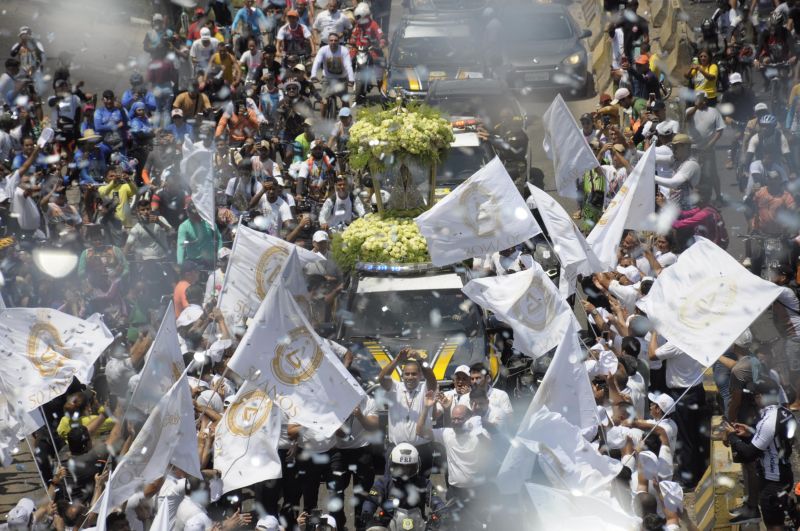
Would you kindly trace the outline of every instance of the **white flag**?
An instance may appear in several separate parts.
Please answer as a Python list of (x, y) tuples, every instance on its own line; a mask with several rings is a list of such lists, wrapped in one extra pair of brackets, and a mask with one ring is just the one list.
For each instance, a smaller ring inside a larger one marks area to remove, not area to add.
[(544, 529), (578, 530), (583, 529), (595, 531), (629, 531), (641, 529), (641, 519), (625, 512), (613, 496), (598, 496), (584, 495), (562, 488), (556, 488), (528, 482), (525, 486), (536, 515), (535, 524)]
[(288, 415), (292, 423), (296, 423), (329, 437), (340, 427), (365, 395), (364, 391), (343, 366), (337, 357), (313, 330), (289, 291), (280, 283), (274, 283), (228, 364), (229, 368), (260, 387), (264, 386), (268, 396)]
[(146, 356), (144, 365), (139, 374), (139, 380), (130, 401), (130, 405), (145, 413), (149, 414), (159, 401), (181, 376), (185, 368), (177, 333), (175, 316), (172, 302), (170, 301), (156, 335)]
[(539, 357), (560, 343), (563, 339), (569, 324), (576, 320), (573, 313), (553, 283), (538, 263), (533, 261), (532, 267), (522, 271), (507, 275), (473, 279), (461, 289), (471, 300), (483, 308), (491, 310), (499, 319), (511, 327), (514, 332), (514, 347), (528, 356)]
[(165, 496), (159, 505), (151, 526), (149, 531), (174, 531), (170, 525), (170, 515), (168, 498)]
[(711, 366), (772, 302), (780, 293), (782, 288), (751, 273), (725, 251), (706, 238), (696, 237), (695, 243), (680, 255), (677, 262), (664, 270), (657, 278), (648, 295), (639, 301), (637, 306), (646, 313), (658, 332), (672, 344), (706, 367)]
[(414, 219), (421, 233), (426, 238), (432, 261), (437, 266), (452, 264), (466, 259), (485, 255), (509, 248), (539, 234), (541, 230), (499, 158), (497, 156), (430, 209)]
[(559, 194), (564, 197), (576, 198), (578, 194), (576, 180), (582, 177), (586, 171), (599, 166), (598, 160), (592, 151), (562, 96), (558, 94), (544, 114), (542, 119), (544, 129), (543, 148), (548, 158), (553, 161), (556, 187)]
[(236, 236), (229, 259), (223, 287), (219, 299), (218, 306), (230, 324), (234, 325), (243, 324), (246, 319), (253, 316), (272, 285), (279, 276), (282, 268), (292, 249), (296, 250), (299, 261), (303, 265), (324, 260), (322, 256), (270, 235), (251, 229), (240, 224)]
[(13, 391), (4, 385), (0, 379), (0, 467), (10, 466), (19, 442), (44, 425), (44, 420), (39, 409), (27, 412), (21, 408), (21, 402)]
[(551, 196), (544, 191), (528, 183), (528, 187), (531, 194), (528, 199), (529, 207), (537, 208), (561, 265), (559, 288), (562, 295), (567, 297), (575, 293), (575, 286), (578, 275), (587, 276), (607, 269), (597, 257), (589, 244), (564, 208)]
[(214, 467), (221, 472), (224, 493), (260, 482), (281, 477), (281, 465), (277, 450), (277, 446), (281, 429), (281, 413), (279, 409), (267, 395), (263, 389), (249, 382), (245, 382), (236, 395), (216, 428), (214, 444)]
[(188, 184), (192, 193), (192, 201), (201, 217), (215, 230), (215, 222), (213, 156), (213, 152), (205, 147), (202, 142), (193, 143), (187, 136), (182, 147), (182, 159), (180, 165), (182, 175)]
[[(132, 443), (130, 448), (113, 471), (105, 488), (110, 495), (106, 501), (108, 507), (112, 508), (120, 505), (143, 486), (163, 476), (170, 464), (197, 478), (201, 478), (193, 405), (187, 377), (184, 373), (157, 404)], [(99, 519), (102, 515), (95, 506), (92, 512), (98, 512)]]
[(645, 153), (608, 206), (603, 215), (587, 237), (587, 241), (591, 246), (598, 258), (607, 266), (615, 267), (617, 263), (617, 249), (625, 229), (644, 230), (649, 230), (655, 227), (655, 145), (653, 145)]
[(93, 365), (100, 355), (113, 341), (113, 337), (104, 324), (98, 320), (83, 320), (56, 310), (41, 308), (8, 308), (0, 311), (0, 374), (7, 387), (20, 390), (21, 410), (30, 411), (66, 392), (74, 377), (87, 385), (93, 373)]

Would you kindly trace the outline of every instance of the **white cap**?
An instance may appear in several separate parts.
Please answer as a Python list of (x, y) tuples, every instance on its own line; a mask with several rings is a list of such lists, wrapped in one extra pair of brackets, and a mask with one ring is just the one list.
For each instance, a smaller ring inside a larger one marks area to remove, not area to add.
[(656, 393), (649, 393), (648, 398), (653, 402), (657, 404), (662, 411), (664, 415), (668, 414), (673, 410), (675, 402), (670, 396), (664, 393), (654, 394)]
[(676, 132), (671, 121), (665, 121), (657, 124), (656, 129), (657, 134), (664, 136), (674, 135)]
[(258, 520), (255, 527), (256, 530), (265, 531), (279, 531), (280, 527), (277, 518), (271, 515), (268, 515)]
[(329, 240), (329, 236), (326, 232), (322, 230), (318, 230), (313, 234), (312, 241), (314, 243), (316, 243)]
[(203, 27), (200, 31), (200, 36), (201, 40), (210, 40), (211, 36), (211, 32), (210, 31), (207, 27)]
[(195, 304), (191, 304), (181, 312), (176, 321), (177, 327), (181, 327), (189, 325), (193, 323), (199, 319), (203, 314), (203, 310), (201, 306)]
[(734, 342), (734, 345), (744, 348), (751, 346), (753, 339), (752, 333), (749, 327), (744, 330)]
[(455, 370), (453, 374), (456, 375), (454, 374), (462, 373), (468, 375), (466, 376), (470, 376), (470, 367), (467, 365), (459, 365)]
[(733, 85), (734, 84), (738, 83), (742, 83), (742, 77), (740, 73), (736, 72), (733, 73), (729, 75), (729, 84)]
[(191, 517), (186, 523), (184, 527), (184, 531), (205, 531), (209, 522), (209, 519), (207, 515), (203, 513), (198, 513)]
[(651, 451), (641, 451), (638, 456), (638, 463), (640, 464), (642, 472), (645, 478), (649, 480), (657, 478), (658, 466), (658, 457)]
[(754, 112), (764, 111), (768, 111), (769, 110), (768, 106), (764, 103), (760, 102), (756, 104), (754, 108)]
[(231, 254), (232, 250), (229, 248), (225, 247), (221, 247), (218, 252), (218, 259), (222, 259), (226, 257)]
[(298, 63), (291, 69), (296, 70), (298, 70), (304, 72), (306, 72), (306, 68), (304, 64), (302, 63)]
[(178, 116), (183, 117), (183, 113), (182, 109), (178, 108), (173, 108), (171, 112), (171, 116), (174, 117)]
[(630, 96), (630, 91), (626, 88), (618, 88), (614, 95), (614, 99), (612, 100), (611, 104), (614, 105), (618, 104), (620, 100)]
[(10, 530), (17, 529), (27, 529), (32, 515), (34, 512), (36, 507), (34, 502), (29, 498), (21, 498), (13, 508), (8, 513), (6, 522)]
[(224, 409), (222, 397), (214, 391), (209, 389), (201, 392), (197, 399), (197, 404), (203, 407), (207, 406), (216, 412), (222, 414)]

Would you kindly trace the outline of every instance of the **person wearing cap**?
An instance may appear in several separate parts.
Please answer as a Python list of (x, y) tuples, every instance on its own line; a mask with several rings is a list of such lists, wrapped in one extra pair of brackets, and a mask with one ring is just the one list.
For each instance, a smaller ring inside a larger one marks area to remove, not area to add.
[(472, 389), (470, 373), (470, 367), (467, 365), (459, 365), (453, 373), (453, 389), (438, 393), (437, 398), (437, 406), (433, 412), (436, 417), (444, 415), (444, 425), (449, 425), (450, 414), (456, 405), (463, 405), (469, 407), (471, 403), (470, 396), (470, 392)]
[[(312, 239), (312, 252), (325, 259), (323, 260), (307, 264), (304, 268), (304, 273), (311, 279), (313, 284), (313, 277), (320, 277), (325, 283), (332, 284), (338, 282), (342, 277), (342, 273), (335, 262), (330, 255), (330, 238), (325, 230), (319, 230), (314, 232)], [(325, 322), (321, 319), (319, 322)], [(334, 348), (335, 351), (340, 349)]]
[(7, 514), (5, 524), (0, 524), (0, 531), (29, 531), (33, 529), (34, 523), (34, 515), (36, 512), (36, 505), (34, 501), (27, 497), (23, 497), (18, 500), (16, 504)]
[(238, 52), (241, 53), (246, 47), (248, 39), (252, 38), (259, 42), (262, 40), (262, 28), (267, 28), (269, 22), (266, 16), (262, 10), (254, 6), (254, 0), (244, 0), (244, 4), (236, 13), (231, 24), (232, 32), (231, 39), (236, 45)]
[(173, 109), (179, 109), (182, 111), (184, 120), (197, 122), (202, 120), (206, 112), (212, 109), (212, 106), (208, 96), (200, 91), (199, 82), (193, 81), (187, 91), (180, 94), (176, 97), (173, 103)]
[(617, 118), (617, 124), (622, 128), (631, 128), (635, 120), (639, 119), (634, 107), (634, 99), (629, 89), (623, 87), (616, 90), (614, 98), (610, 103), (611, 108), (616, 108)]
[(297, 178), (296, 189), (296, 195), (302, 197), (308, 196), (317, 200), (322, 200), (330, 189), (330, 184), (335, 175), (335, 160), (332, 160), (325, 151), (325, 144), (320, 140), (315, 140), (311, 145), (308, 157), (300, 168)]
[(324, 201), (320, 210), (319, 217), (320, 227), (326, 231), (329, 227), (346, 226), (353, 222), (356, 218), (360, 218), (366, 215), (366, 211), (361, 200), (351, 192), (346, 177), (339, 175), (334, 182), (334, 189), (335, 193)]
[(327, 9), (319, 12), (314, 20), (313, 27), (314, 36), (319, 46), (322, 46), (328, 42), (328, 36), (332, 33), (342, 35), (350, 32), (353, 28), (351, 20), (343, 12), (339, 10), (339, 0), (327, 0)]
[(44, 64), (45, 58), (45, 51), (40, 41), (32, 36), (31, 28), (27, 26), (22, 26), (18, 33), (18, 40), (11, 48), (9, 56), (19, 60), (21, 69), (31, 75), (40, 70)]
[(322, 89), (323, 101), (321, 107), (321, 113), (323, 117), (327, 116), (327, 108), (330, 103), (330, 98), (343, 98), (349, 88), (355, 84), (355, 78), (348, 48), (340, 44), (341, 35), (334, 32), (329, 32), (326, 46), (321, 47), (315, 58), (311, 71), (311, 81), (316, 80), (321, 68), (322, 82)]
[(697, 158), (701, 165), (701, 178), (698, 186), (710, 189), (716, 196), (716, 201), (723, 201), (717, 169), (715, 146), (725, 128), (725, 124), (721, 114), (717, 109), (709, 105), (707, 92), (698, 89), (695, 95), (694, 105), (686, 109), (685, 113), (688, 133), (697, 153)]
[(726, 104), (726, 114), (724, 118), (726, 125), (734, 128), (736, 134), (727, 155), (729, 155), (724, 166), (728, 169), (733, 169), (739, 161), (739, 149), (742, 144), (743, 136), (746, 125), (752, 116), (755, 103), (755, 98), (752, 88), (743, 84), (741, 73), (735, 72), (729, 75), (729, 88), (722, 94), (721, 103)]
[(316, 139), (315, 134), (313, 129), (314, 125), (314, 121), (310, 118), (306, 118), (303, 123), (303, 132), (302, 132), (294, 138), (294, 152), (295, 156), (302, 160), (306, 160), (308, 158), (311, 146)]
[(628, 70), (632, 84), (631, 92), (634, 97), (646, 100), (650, 100), (652, 94), (656, 98), (662, 97), (662, 88), (659, 79), (650, 69), (649, 57), (644, 54), (640, 54), (636, 59), (634, 63)]
[(202, 27), (199, 33), (199, 38), (193, 42), (190, 51), (190, 59), (195, 73), (202, 71), (207, 71), (209, 67), (209, 62), (216, 49), (216, 43), (211, 41), (213, 41), (211, 31), (206, 27)]
[[(780, 404), (780, 389), (778, 384), (769, 378), (764, 378), (751, 386), (750, 390), (759, 408), (759, 417), (754, 431), (752, 424), (738, 423), (723, 423), (726, 439), (738, 461), (742, 463), (757, 463), (757, 469), (760, 480), (758, 499), (761, 520), (768, 530), (782, 530), (787, 516), (795, 512), (790, 496), (793, 485), (793, 475), (791, 457), (796, 421), (791, 411)], [(760, 514), (750, 508), (744, 508), (732, 521), (738, 524), (757, 521)]]
[(301, 57), (306, 58), (316, 55), (317, 51), (317, 45), (312, 36), (311, 32), (307, 26), (299, 22), (299, 13), (294, 9), (290, 9), (286, 14), (287, 23), (279, 29), (276, 36), (277, 48), (277, 56), (284, 57), (287, 55), (297, 55)]
[(256, 531), (283, 531), (283, 529), (280, 525), (278, 519), (274, 516), (270, 515), (266, 515), (257, 521), (255, 527)]
[[(335, 152), (341, 152), (346, 150), (350, 135), (350, 129), (354, 123), (352, 109), (349, 107), (342, 107), (338, 113), (338, 119), (333, 128), (328, 143), (328, 147)], [(344, 170), (345, 157), (339, 157), (340, 169)]]
[(668, 141), (671, 135), (669, 147), (664, 146), (671, 151), (668, 155), (664, 149), (661, 157), (666, 158), (670, 155), (674, 158), (674, 171), (658, 172), (656, 176), (656, 184), (669, 190), (668, 199), (685, 210), (691, 207), (691, 194), (697, 187), (701, 178), (701, 168), (696, 159), (692, 156), (691, 147), (691, 139), (685, 134), (670, 135), (672, 131), (671, 126), (659, 124), (662, 134), (658, 135), (660, 140)]
[(185, 120), (182, 109), (178, 108), (173, 108), (170, 113), (171, 121), (164, 129), (173, 136), (175, 142), (182, 145), (186, 137), (193, 141), (194, 139), (194, 133), (192, 125)]

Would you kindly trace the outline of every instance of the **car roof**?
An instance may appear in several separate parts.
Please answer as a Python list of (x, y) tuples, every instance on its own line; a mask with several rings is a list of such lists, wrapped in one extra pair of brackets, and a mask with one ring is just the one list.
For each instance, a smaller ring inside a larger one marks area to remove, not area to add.
[(432, 98), (470, 96), (504, 96), (509, 94), (509, 88), (503, 83), (497, 80), (485, 78), (481, 79), (477, 78), (469, 79), (437, 80), (432, 83), (429, 89), (429, 97)]

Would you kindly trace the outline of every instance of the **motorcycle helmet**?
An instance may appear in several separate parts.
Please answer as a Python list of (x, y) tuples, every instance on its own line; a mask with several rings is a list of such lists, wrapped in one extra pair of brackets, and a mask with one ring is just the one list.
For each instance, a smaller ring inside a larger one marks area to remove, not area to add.
[(406, 481), (412, 478), (418, 474), (420, 466), (419, 461), (419, 455), (417, 449), (412, 445), (408, 443), (399, 443), (392, 451), (390, 455), (390, 473), (394, 479), (400, 479)]
[(359, 24), (365, 25), (370, 23), (371, 19), (371, 13), (369, 5), (365, 2), (360, 2), (355, 8), (353, 13), (355, 18)]

